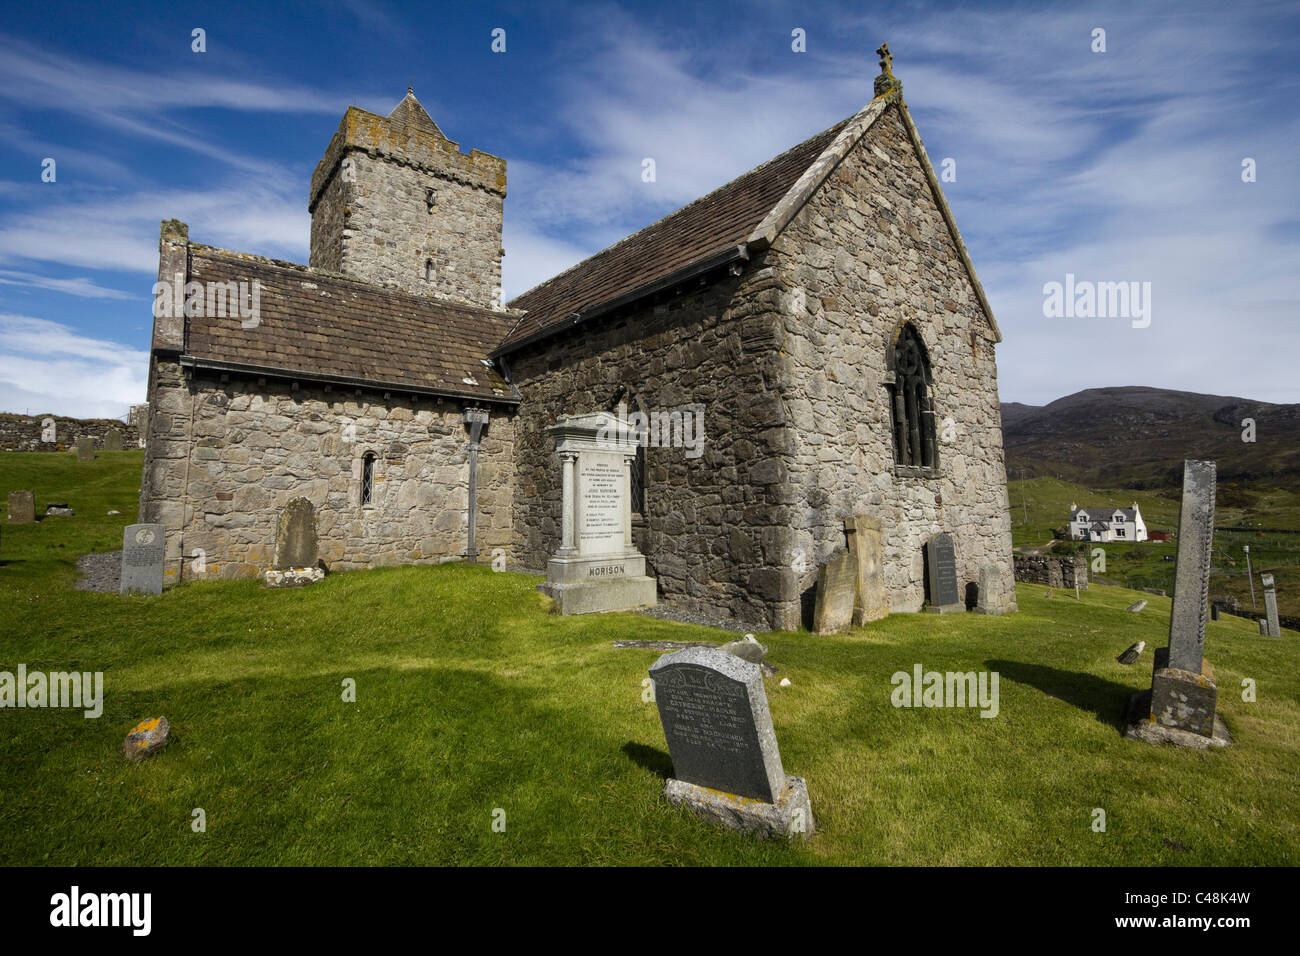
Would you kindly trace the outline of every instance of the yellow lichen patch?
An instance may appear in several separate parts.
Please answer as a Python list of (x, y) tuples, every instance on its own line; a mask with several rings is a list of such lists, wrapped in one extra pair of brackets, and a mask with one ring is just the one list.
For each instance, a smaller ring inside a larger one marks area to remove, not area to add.
[[(141, 722), (129, 732), (132, 734), (151, 731), (158, 727), (161, 718), (147, 719)], [(143, 744), (138, 745), (143, 746)]]

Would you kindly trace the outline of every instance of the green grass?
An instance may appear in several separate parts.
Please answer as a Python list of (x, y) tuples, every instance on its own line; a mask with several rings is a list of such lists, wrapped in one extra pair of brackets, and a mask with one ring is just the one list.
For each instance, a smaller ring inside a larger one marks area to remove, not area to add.
[[(1043, 587), (1019, 586), (1020, 613), (1003, 617), (896, 615), (841, 637), (782, 632), (764, 637), (780, 673), (766, 685), (785, 767), (808, 780), (819, 833), (806, 845), (766, 844), (711, 827), (666, 804), (660, 795), (670, 764), (655, 706), (642, 700), (642, 680), (658, 652), (612, 648), (614, 638), (724, 641), (728, 634), (629, 614), (568, 618), (548, 614), (531, 577), (460, 564), (337, 574), (302, 590), (265, 590), (252, 581), (189, 584), (153, 598), (73, 592), (71, 564), (79, 550), (115, 548), (134, 509), (120, 499), (138, 479), (139, 453), (80, 466), (57, 455), (0, 456), (0, 487), (36, 487), (38, 500), (67, 498), (78, 516), (5, 530), (0, 569), (0, 670), (93, 670), (105, 674), (104, 715), (93, 720), (71, 710), (0, 710), (0, 864), (585, 864), (716, 865), (743, 864), (1295, 864), (1300, 861), (1300, 651), (1294, 638), (1262, 639), (1247, 620), (1212, 622), (1206, 642), (1219, 679), (1220, 709), (1238, 743), (1225, 751), (1196, 752), (1123, 740), (1119, 729), (1128, 696), (1149, 684), (1151, 647), (1164, 644), (1170, 602), (1156, 597), (1140, 615), (1123, 610), (1136, 595), (1108, 587), (1047, 599)], [(928, 670), (994, 670), (1000, 673), (1000, 716), (984, 720), (978, 710), (894, 709), (890, 676), (919, 662)], [(118, 754), (123, 737), (136, 721), (167, 715), (177, 740), (152, 761), (130, 765)], [(1114, 655), (1139, 638), (1150, 645), (1139, 666), (1122, 667)], [(1246, 676), (1258, 684), (1258, 703), (1243, 703), (1239, 687)], [(1107, 833), (1092, 832), (1092, 810), (1107, 811)], [(191, 832), (191, 810), (207, 814), (207, 833)], [(356, 680), (356, 703), (341, 700), (344, 678)], [(496, 807), (506, 810), (506, 832), (491, 829)]]

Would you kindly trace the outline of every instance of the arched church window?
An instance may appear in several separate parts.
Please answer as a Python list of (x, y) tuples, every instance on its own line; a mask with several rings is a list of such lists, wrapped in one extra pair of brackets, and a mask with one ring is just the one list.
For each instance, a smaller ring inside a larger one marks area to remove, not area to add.
[(363, 456), (362, 465), (361, 492), (361, 506), (371, 505), (373, 501), (374, 477), (374, 465), (377, 456), (373, 453), (368, 453)]
[(936, 468), (938, 463), (930, 364), (924, 344), (912, 323), (905, 323), (894, 340), (889, 364), (894, 377), (889, 387), (896, 464), (924, 468)]

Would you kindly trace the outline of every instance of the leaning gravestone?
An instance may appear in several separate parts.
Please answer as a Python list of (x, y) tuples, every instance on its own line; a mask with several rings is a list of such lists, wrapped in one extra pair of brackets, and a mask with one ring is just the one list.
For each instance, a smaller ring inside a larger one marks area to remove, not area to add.
[(1205, 632), (1208, 615), (1208, 591), (1212, 552), (1216, 481), (1215, 462), (1187, 460), (1184, 464), (1183, 494), (1180, 509), (1178, 548), (1168, 647), (1155, 650), (1152, 690), (1134, 696), (1130, 711), (1131, 722), (1125, 736), (1156, 742), (1168, 742), (1202, 749), (1232, 743), (1226, 727), (1216, 713), (1217, 687), (1212, 669), (1204, 657)]
[(559, 611), (564, 615), (623, 610), (657, 604), (656, 581), (645, 572), (645, 558), (633, 544), (631, 516), (631, 472), (640, 442), (638, 434), (626, 421), (607, 411), (579, 416), (563, 416), (549, 430), (560, 458), (561, 484), (561, 542), (547, 564), (547, 581), (538, 588), (556, 601)]
[(857, 515), (844, 520), (848, 536), (849, 550), (854, 556), (857, 572), (857, 594), (853, 612), (852, 624), (859, 625), (886, 617), (890, 612), (883, 572), (883, 529), (879, 519), (870, 515)]
[(304, 497), (298, 497), (289, 502), (281, 514), (278, 525), (273, 569), (280, 570), (315, 567), (318, 558), (318, 543), (315, 511), (311, 501)]
[(8, 492), (8, 521), (13, 524), (20, 524), (33, 523), (35, 519), (34, 496), (33, 492), (29, 490)]
[(121, 431), (115, 428), (110, 428), (106, 433), (104, 438), (103, 447), (104, 451), (119, 451), (123, 450), (123, 437)]
[(94, 453), (94, 441), (93, 437), (86, 435), (80, 435), (76, 440), (75, 447), (78, 460), (93, 460), (95, 456)]
[(119, 593), (125, 595), (134, 592), (157, 595), (162, 593), (165, 540), (164, 527), (160, 524), (135, 524), (124, 528)]
[(1002, 599), (1002, 570), (996, 565), (988, 564), (981, 566), (979, 578), (976, 611), (981, 614), (998, 615), (1005, 613), (1005, 609)]
[(1265, 573), (1261, 578), (1264, 590), (1264, 597), (1266, 608), (1266, 617), (1269, 636), (1280, 637), (1281, 633), (1276, 593), (1274, 585), (1274, 575)]
[(935, 613), (965, 612), (966, 608), (961, 596), (957, 579), (955, 552), (951, 535), (946, 532), (939, 532), (925, 544), (925, 558), (927, 578), (930, 590), (930, 603), (925, 610)]
[(807, 839), (815, 830), (806, 784), (802, 779), (784, 774), (759, 666), (715, 648), (694, 647), (661, 656), (649, 671), (675, 774), (665, 787), (665, 797), (675, 805), (685, 805), (692, 813), (736, 830), (759, 833), (762, 837), (798, 835)]
[(813, 623), (815, 632), (819, 634), (832, 634), (843, 630), (851, 624), (854, 616), (858, 577), (858, 566), (852, 551), (843, 551), (820, 568), (817, 581)]

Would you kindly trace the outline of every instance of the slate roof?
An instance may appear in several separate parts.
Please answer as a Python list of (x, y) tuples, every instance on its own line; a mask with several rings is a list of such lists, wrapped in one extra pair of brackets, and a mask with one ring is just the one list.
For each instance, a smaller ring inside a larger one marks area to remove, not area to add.
[(570, 316), (653, 284), (688, 266), (742, 244), (854, 117), (850, 117), (651, 225), (613, 245), (512, 300), (509, 307), (528, 311), (498, 349), (499, 353), (563, 324)]
[[(1118, 512), (1122, 513), (1126, 522), (1133, 522), (1135, 518), (1135, 509), (1131, 508), (1082, 507), (1074, 510), (1083, 512), (1094, 518), (1098, 516), (1102, 516), (1102, 520), (1108, 521), (1112, 519), (1114, 514)], [(1075, 512), (1072, 512), (1072, 521), (1073, 517)]]
[(247, 370), (317, 380), (516, 403), (519, 397), (493, 366), (484, 363), (488, 352), (507, 334), (517, 318), (477, 307), (396, 291), (298, 265), (190, 243), (190, 282), (261, 282), (257, 327), (245, 328), (238, 315), (188, 317), (184, 363), (205, 367)]

